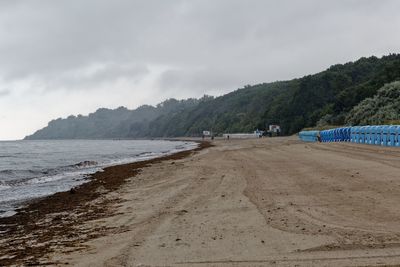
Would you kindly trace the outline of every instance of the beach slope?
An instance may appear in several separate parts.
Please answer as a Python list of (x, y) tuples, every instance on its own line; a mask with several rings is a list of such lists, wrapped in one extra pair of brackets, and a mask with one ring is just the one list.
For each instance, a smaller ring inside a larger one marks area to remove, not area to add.
[(400, 183), (400, 149), (340, 143), (302, 143), (294, 137), (251, 140), (218, 140), (214, 142), (215, 146), (200, 151), (192, 156), (176, 160), (161, 161), (143, 169), (116, 191), (112, 192), (120, 200), (112, 206), (114, 212), (112, 216), (86, 222), (78, 227), (98, 229), (102, 228), (113, 229), (103, 236), (84, 242), (77, 251), (56, 251), (48, 256), (51, 262), (73, 266), (299, 266), (370, 266), (400, 263)]

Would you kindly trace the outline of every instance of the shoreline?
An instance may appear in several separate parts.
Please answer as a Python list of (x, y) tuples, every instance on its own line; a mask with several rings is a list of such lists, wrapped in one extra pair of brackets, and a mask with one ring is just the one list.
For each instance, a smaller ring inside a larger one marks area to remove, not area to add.
[[(6, 158), (0, 173), (0, 218), (13, 216), (17, 211), (30, 203), (59, 192), (68, 191), (72, 188), (90, 181), (91, 175), (108, 167), (152, 159), (169, 155), (186, 150), (191, 150), (197, 147), (199, 142), (195, 140), (184, 141), (163, 139), (123, 140), (109, 140), (105, 139), (79, 140), (69, 139), (71, 140), (34, 140), (40, 142), (45, 142), (36, 149), (24, 151), (33, 144), (20, 145), (21, 140), (10, 141), (10, 145), (5, 147)], [(71, 143), (71, 147), (82, 141), (90, 146), (80, 150), (59, 148), (60, 144), (54, 143), (54, 141), (62, 141), (61, 146)], [(121, 152), (114, 152), (106, 146), (121, 147)], [(142, 146), (142, 142), (148, 143), (153, 147), (147, 150)], [(41, 155), (48, 142), (49, 146), (50, 155), (46, 152)], [(132, 145), (122, 143), (114, 144), (114, 142), (127, 142), (133, 141)], [(35, 155), (31, 161), (24, 159), (32, 157), (29, 155)], [(158, 141), (167, 145), (158, 146)], [(109, 152), (113, 155), (105, 155)], [(136, 146), (140, 147), (137, 152)], [(50, 154), (54, 152), (56, 156)]]
[(61, 250), (47, 255), (48, 259), (62, 266), (269, 266), (377, 266), (398, 264), (400, 260), (400, 208), (393, 204), (400, 201), (400, 180), (398, 175), (400, 168), (400, 150), (343, 143), (304, 143), (293, 137), (222, 141), (212, 142), (215, 146), (193, 156), (174, 162), (163, 162), (144, 169), (135, 179), (131, 179), (117, 192), (121, 202), (112, 206), (116, 213), (111, 217), (81, 225), (80, 230), (107, 227), (114, 227), (105, 235), (81, 244), (84, 248), (78, 251)]
[[(99, 173), (99, 187), (86, 193), (100, 195), (89, 201), (78, 201), (76, 208), (67, 211), (59, 210), (41, 217), (31, 209), (31, 217), (37, 219), (6, 240), (0, 240), (0, 247), (19, 254), (20, 258), (8, 259), (8, 263), (16, 265), (87, 266), (292, 266), (383, 266), (397, 266), (400, 261), (400, 209), (397, 204), (400, 200), (400, 150), (386, 147), (362, 146), (349, 143), (304, 143), (293, 137), (222, 141), (216, 140), (211, 148), (195, 153), (175, 155), (172, 160), (155, 160), (156, 164), (137, 169), (136, 177), (125, 179), (118, 188), (112, 180), (120, 176), (121, 168), (109, 169), (104, 181)], [(139, 167), (133, 164), (125, 170), (126, 177), (132, 177), (133, 166)], [(85, 193), (76, 191), (66, 194), (72, 200), (78, 195)], [(0, 264), (7, 265), (6, 259), (0, 257)]]
[(195, 148), (147, 160), (106, 167), (102, 170), (88, 176), (89, 181), (65, 192), (60, 192), (41, 198), (29, 201), (27, 205), (17, 210), (15, 215), (0, 218), (0, 255), (0, 265), (21, 264), (56, 264), (37, 262), (40, 258), (60, 247), (74, 247), (83, 242), (104, 235), (109, 229), (89, 229), (83, 233), (76, 231), (76, 226), (88, 221), (95, 220), (111, 216), (114, 212), (108, 209), (112, 203), (118, 202), (118, 198), (108, 198), (107, 194), (113, 192), (121, 187), (127, 179), (136, 176), (142, 169), (163, 161), (183, 159), (201, 150), (211, 146), (210, 142), (193, 141), (200, 145)]

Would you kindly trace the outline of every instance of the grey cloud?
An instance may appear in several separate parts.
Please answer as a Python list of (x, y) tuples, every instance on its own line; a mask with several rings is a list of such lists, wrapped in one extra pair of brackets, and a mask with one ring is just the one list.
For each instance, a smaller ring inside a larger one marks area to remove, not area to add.
[[(191, 1), (154, 1), (112, 1), (99, 0), (77, 1), (43, 1), (17, 1), (15, 5), (9, 4), (1, 10), (0, 23), (2, 30), (0, 36), (0, 54), (2, 58), (0, 68), (3, 78), (15, 80), (26, 76), (39, 74), (50, 77), (57, 71), (61, 72), (86, 66), (96, 62), (114, 62), (118, 64), (153, 64), (176, 65), (188, 68), (206, 65), (221, 64), (229, 65), (266, 60), (274, 54), (283, 56), (299, 46), (306, 46), (309, 54), (324, 45), (326, 51), (333, 52), (330, 58), (337, 57), (340, 52), (348, 56), (359, 56), (356, 51), (336, 51), (334, 41), (348, 42), (349, 46), (363, 40), (366, 35), (375, 35), (378, 40), (381, 27), (399, 28), (399, 20), (393, 17), (400, 6), (399, 1), (369, 1), (357, 0), (324, 2), (326, 1), (248, 1), (228, 0), (206, 1), (197, 0)], [(364, 32), (371, 29), (370, 24), (374, 24), (376, 29), (368, 34)], [(394, 24), (388, 25), (389, 20), (394, 20)]]
[[(173, 91), (175, 90), (179, 92), (183, 89), (201, 93), (211, 89), (218, 92), (218, 91), (222, 92), (230, 88), (234, 89), (238, 87), (256, 81), (251, 79), (244, 69), (228, 67), (225, 68), (211, 67), (196, 69), (171, 69), (163, 72), (158, 81), (159, 87), (162, 88)], [(237, 73), (242, 71), (244, 75), (234, 75), (231, 73)]]
[[(355, 60), (362, 56), (379, 55), (400, 52), (400, 35), (396, 34), (400, 26), (400, 0), (345, 0), (331, 1), (309, 0), (296, 1), (290, 0), (168, 0), (59, 0), (15, 0), (0, 2), (0, 88), (18, 89), (22, 96), (21, 105), (28, 105), (39, 91), (55, 98), (78, 95), (74, 103), (61, 103), (59, 108), (71, 113), (81, 113), (77, 108), (97, 90), (106, 86), (113, 96), (129, 93), (135, 96), (121, 103), (109, 103), (107, 97), (103, 95), (92, 102), (93, 106), (127, 105), (132, 107), (144, 103), (135, 101), (143, 100), (158, 101), (160, 97), (184, 97), (197, 96), (204, 92), (225, 93), (247, 84), (289, 79), (320, 71), (333, 64)], [(9, 112), (0, 106), (0, 113)], [(44, 120), (44, 116), (34, 121)], [(40, 106), (46, 106), (45, 100)]]
[[(139, 42), (141, 31), (145, 30), (144, 21), (153, 19), (158, 13), (152, 14), (152, 5), (129, 1), (116, 1), (111, 5), (106, 1), (62, 1), (56, 4), (52, 1), (25, 1), (14, 6), (9, 6), (1, 12), (0, 23), (3, 29), (3, 33), (0, 37), (0, 53), (2, 57), (0, 68), (5, 78), (16, 79), (26, 76), (38, 74), (45, 75), (50, 75), (57, 71), (62, 71), (80, 68), (95, 62), (103, 62), (130, 63), (134, 60), (135, 43)], [(156, 1), (159, 8), (168, 7), (168, 5)]]
[(3, 97), (9, 95), (11, 93), (10, 90), (6, 89), (0, 89), (0, 97)]
[(133, 84), (138, 82), (142, 79), (150, 72), (146, 65), (138, 65), (134, 64), (126, 65), (111, 63), (106, 64), (95, 64), (84, 69), (71, 70), (63, 72), (59, 72), (46, 79), (46, 85), (45, 90), (69, 89), (72, 90), (95, 90), (100, 86), (106, 84), (111, 85), (121, 79), (127, 80)]
[(91, 77), (92, 80), (105, 80), (121, 78), (128, 77), (128, 78), (142, 76), (148, 73), (149, 73), (149, 71), (147, 67), (143, 65), (126, 65), (110, 64), (96, 71), (95, 72)]

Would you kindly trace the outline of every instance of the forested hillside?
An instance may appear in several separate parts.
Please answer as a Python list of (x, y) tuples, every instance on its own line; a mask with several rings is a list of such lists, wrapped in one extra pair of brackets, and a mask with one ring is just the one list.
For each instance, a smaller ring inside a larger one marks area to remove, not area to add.
[(176, 136), (199, 136), (202, 130), (211, 130), (215, 133), (233, 132), (248, 132), (257, 129), (263, 129), (269, 124), (280, 124), (284, 134), (294, 134), (303, 128), (317, 125), (341, 125), (349, 123), (359, 123), (363, 120), (355, 120), (352, 109), (365, 99), (373, 97), (381, 87), (387, 83), (400, 80), (400, 55), (393, 54), (379, 58), (375, 57), (363, 58), (354, 62), (335, 65), (322, 72), (297, 79), (247, 86), (217, 98), (206, 96), (201, 99), (176, 100), (172, 98), (154, 107), (150, 106), (144, 106), (132, 111), (122, 107), (115, 110), (101, 109), (87, 116), (71, 116), (66, 119), (58, 119), (50, 122), (48, 126), (32, 135), (26, 139), (105, 138), (171, 137)]
[(25, 139), (81, 139), (122, 138), (145, 137), (149, 130), (148, 127), (149, 123), (163, 114), (169, 114), (173, 115), (198, 104), (200, 100), (194, 99), (181, 100), (169, 99), (159, 104), (155, 107), (146, 105), (140, 107), (134, 110), (129, 110), (123, 106), (113, 110), (101, 108), (87, 116), (77, 115), (79, 116), (70, 116), (64, 120), (60, 118), (49, 122), (48, 126), (36, 132), (32, 135), (26, 137)]
[(359, 104), (352, 109), (349, 113), (347, 117), (347, 121), (351, 124), (356, 125), (376, 125), (400, 121), (400, 82), (398, 81), (386, 85), (380, 89), (374, 97), (365, 99)]

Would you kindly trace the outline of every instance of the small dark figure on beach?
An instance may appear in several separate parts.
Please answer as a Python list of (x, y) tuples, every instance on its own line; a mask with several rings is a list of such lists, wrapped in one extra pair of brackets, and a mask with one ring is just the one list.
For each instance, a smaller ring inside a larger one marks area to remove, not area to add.
[(203, 133), (202, 138), (203, 141), (205, 139), (205, 135)]
[(212, 135), (211, 138), (211, 140), (214, 140), (214, 135)]
[(227, 134), (227, 140), (231, 139), (230, 138), (229, 134), (228, 136)]

